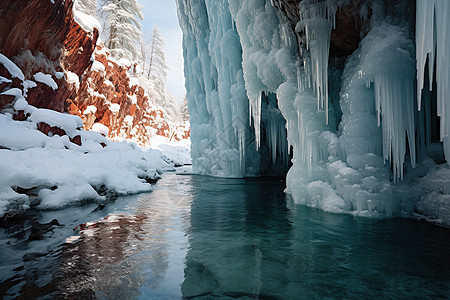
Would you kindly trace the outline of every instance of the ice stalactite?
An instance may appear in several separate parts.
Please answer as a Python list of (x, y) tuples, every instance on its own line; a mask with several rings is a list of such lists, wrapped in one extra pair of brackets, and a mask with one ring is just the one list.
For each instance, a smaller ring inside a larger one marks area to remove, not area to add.
[(306, 56), (310, 59), (305, 59), (305, 72), (305, 76), (308, 80), (308, 86), (311, 86), (311, 79), (313, 89), (316, 93), (318, 110), (325, 110), (326, 121), (328, 124), (328, 66), (330, 43), (331, 30), (335, 25), (335, 15), (337, 8), (337, 1), (332, 1), (318, 2), (309, 0), (300, 2), (300, 20), (296, 27), (296, 31), (300, 31), (304, 30), (306, 41), (306, 49), (310, 51)]
[(288, 151), (287, 137), (286, 122), (277, 105), (277, 96), (273, 93), (262, 93), (261, 113), (261, 131), (262, 129), (261, 144), (259, 150), (261, 154), (261, 174), (264, 175), (285, 176), (288, 169), (290, 157)]
[[(377, 125), (382, 127), (382, 135), (383, 155), (384, 159), (390, 161), (393, 166), (394, 179), (403, 177), (403, 169), (404, 159), (408, 144), (412, 167), (416, 163), (415, 136), (415, 122), (414, 79), (414, 60), (412, 56), (414, 52), (414, 44), (408, 37), (408, 32), (407, 28), (382, 22), (374, 27), (363, 40), (357, 53), (352, 56), (353, 64), (359, 63), (353, 71), (357, 74), (348, 75), (347, 84), (342, 95), (341, 106), (344, 114), (342, 124), (344, 138), (349, 138), (362, 135), (350, 133), (358, 126), (364, 128), (370, 128), (366, 123), (371, 118), (369, 109), (372, 102), (377, 116)], [(364, 117), (360, 117), (358, 122), (353, 124), (350, 120), (354, 120), (360, 113), (361, 99), (370, 99), (363, 111), (368, 115)], [(347, 145), (343, 138), (342, 144), (347, 154), (355, 151), (359, 147), (351, 143)], [(366, 130), (366, 141), (360, 144), (365, 145), (371, 144), (371, 141), (377, 141)], [(378, 149), (373, 145), (364, 150), (370, 153), (379, 154)], [(361, 85), (365, 83), (367, 89), (373, 85), (373, 103), (370, 94)]]
[[(183, 47), (184, 51), (187, 97), (190, 111), (192, 154), (194, 171), (201, 174), (228, 177), (240, 177), (259, 174), (261, 166), (259, 148), (261, 144), (262, 100), (262, 92), (274, 93), (280, 84), (285, 81), (286, 74), (291, 73), (291, 66), (283, 64), (286, 60), (290, 61), (292, 54), (281, 46), (287, 44), (295, 44), (295, 36), (287, 29), (284, 34), (280, 34), (276, 10), (266, 1), (210, 0), (193, 0), (189, 1), (177, 0), (180, 23), (184, 34)], [(279, 135), (275, 142), (282, 142)], [(282, 155), (284, 151), (277, 151), (277, 155)]]
[(450, 105), (448, 100), (450, 93), (450, 16), (450, 2), (445, 0), (433, 0), (425, 1), (417, 0), (416, 5), (416, 48), (417, 70), (417, 87), (418, 107), (421, 108), (422, 94), (424, 88), (425, 74), (425, 68), (428, 61), (428, 86), (431, 91), (433, 84), (433, 74), (436, 73), (437, 95), (437, 114), (440, 118), (440, 137), (444, 146), (444, 150), (448, 163), (450, 155)]
[[(229, 0), (230, 10), (237, 29), (242, 47), (242, 65), (247, 95), (249, 102), (249, 113), (255, 132), (255, 145), (258, 150), (261, 146), (261, 139), (265, 133), (265, 142), (272, 152), (271, 164), (282, 162), (283, 168), (287, 169), (288, 158), (285, 122), (277, 107), (277, 102), (281, 101), (276, 93), (279, 86), (289, 78), (293, 78), (293, 72), (296, 56), (295, 51), (297, 47), (296, 38), (288, 24), (281, 24), (276, 10), (269, 2), (255, 0), (249, 1)], [(275, 104), (268, 107), (263, 102), (270, 98)], [(264, 134), (261, 128), (262, 124), (265, 125)]]

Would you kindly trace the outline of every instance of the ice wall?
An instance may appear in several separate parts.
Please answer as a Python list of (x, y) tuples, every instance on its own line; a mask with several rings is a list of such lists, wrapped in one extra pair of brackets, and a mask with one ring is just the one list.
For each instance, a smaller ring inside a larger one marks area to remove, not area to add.
[[(187, 96), (190, 113), (193, 167), (196, 173), (226, 177), (238, 177), (260, 175), (261, 160), (259, 147), (262, 133), (260, 129), (262, 115), (269, 117), (270, 112), (263, 112), (261, 102), (263, 92), (274, 92), (279, 84), (285, 80), (281, 70), (277, 66), (277, 60), (283, 60), (288, 53), (275, 51), (271, 52), (273, 43), (280, 44), (282, 39), (277, 31), (270, 24), (278, 22), (275, 9), (264, 1), (245, 1), (245, 8), (250, 10), (263, 8), (264, 12), (268, 9), (270, 13), (259, 14), (258, 20), (252, 20), (250, 15), (243, 10), (239, 1), (218, 0), (212, 1), (187, 1), (177, 0), (180, 23), (183, 31), (183, 48), (184, 52)], [(277, 145), (269, 146), (275, 154), (283, 158), (287, 166), (288, 155), (284, 155), (288, 146), (281, 144), (277, 147), (279, 141), (283, 142), (278, 135), (270, 135), (271, 131), (275, 134), (284, 130), (285, 119), (272, 118), (268, 123), (268, 142), (275, 141)], [(262, 21), (267, 31), (256, 28)], [(252, 48), (252, 43), (257, 43), (257, 47)], [(260, 32), (262, 36), (251, 35)], [(285, 72), (293, 72), (289, 68)], [(275, 158), (272, 163), (277, 163)]]
[(177, 5), (180, 24), (183, 31), (183, 45), (188, 105), (190, 113), (193, 167), (195, 172), (202, 174), (227, 177), (241, 177), (245, 175), (256, 175), (259, 171), (259, 166), (256, 148), (253, 144), (254, 137), (249, 118), (248, 102), (244, 85), (242, 65), (242, 48), (229, 9), (227, 0), (216, 0), (212, 1), (196, 0), (188, 1), (178, 0)]

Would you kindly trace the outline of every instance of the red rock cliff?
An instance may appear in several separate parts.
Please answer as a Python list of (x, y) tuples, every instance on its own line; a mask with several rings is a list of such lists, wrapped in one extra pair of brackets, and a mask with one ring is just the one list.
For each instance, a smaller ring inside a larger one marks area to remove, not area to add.
[[(37, 86), (28, 91), (28, 103), (39, 108), (47, 108), (62, 112), (65, 108), (65, 101), (75, 92), (69, 86), (60, 72), (69, 71), (80, 75), (92, 64), (90, 60), (98, 38), (98, 32), (95, 28), (93, 33), (85, 32), (74, 20), (72, 12), (73, 1), (55, 0), (55, 2), (38, 0), (1, 0), (0, 5), (0, 52), (13, 61), (22, 70), (27, 80), (34, 80), (33, 75), (39, 72), (51, 75), (53, 80), (58, 84), (58, 89), (54, 90), (42, 82), (36, 82)], [(21, 88), (21, 82), (13, 79), (13, 83), (0, 85), (0, 91), (14, 87)], [(0, 101), (1, 110), (14, 99), (3, 97)], [(10, 73), (0, 64), (0, 76), (11, 78)]]
[[(28, 103), (39, 108), (46, 108), (62, 112), (67, 112), (81, 116), (85, 125), (85, 129), (90, 129), (94, 123), (100, 123), (108, 127), (111, 139), (132, 138), (142, 144), (148, 144), (150, 136), (157, 135), (177, 138), (180, 134), (173, 134), (178, 131), (174, 124), (169, 125), (164, 118), (164, 112), (154, 107), (143, 89), (136, 80), (130, 80), (130, 66), (124, 66), (109, 57), (109, 53), (96, 46), (99, 33), (97, 29), (87, 33), (73, 18), (73, 1), (67, 0), (44, 1), (40, 0), (2, 0), (0, 4), (0, 52), (17, 65), (22, 71), (28, 84), (10, 74), (4, 65), (0, 63), (0, 75), (6, 79), (2, 81), (0, 76), (0, 93), (16, 87), (26, 93)], [(33, 77), (39, 72), (50, 75), (57, 85), (57, 90)], [(6, 108), (11, 108), (14, 103), (15, 96), (0, 95), (0, 111)], [(22, 111), (17, 111), (14, 118), (25, 121), (27, 115)], [(189, 130), (183, 129), (182, 134), (183, 138), (189, 136)], [(93, 66), (92, 56), (96, 61)], [(31, 86), (27, 91), (25, 85)]]
[(80, 115), (84, 121), (85, 129), (90, 129), (94, 123), (101, 123), (109, 128), (109, 138), (132, 138), (142, 144), (148, 144), (150, 136), (157, 135), (168, 137), (171, 133), (172, 129), (164, 118), (164, 113), (159, 109), (154, 107), (143, 89), (136, 80), (131, 80), (128, 74), (133, 72), (132, 67), (121, 64), (110, 58), (108, 52), (97, 46), (97, 50), (95, 53), (95, 62), (92, 68), (85, 72), (81, 83), (79, 89), (73, 98), (69, 99), (70, 105), (68, 108), (70, 113)]

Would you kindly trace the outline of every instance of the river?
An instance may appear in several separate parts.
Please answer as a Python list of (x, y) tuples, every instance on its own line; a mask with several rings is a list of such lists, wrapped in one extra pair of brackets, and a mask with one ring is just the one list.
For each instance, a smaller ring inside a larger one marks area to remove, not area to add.
[(103, 206), (91, 204), (54, 211), (28, 210), (25, 218), (12, 220), (7, 228), (0, 228), (0, 295), (5, 299), (271, 299), (377, 298), (396, 299), (450, 298), (450, 231), (418, 220), (402, 218), (388, 219), (372, 219), (341, 214), (333, 214), (295, 204), (283, 193), (284, 182), (276, 178), (226, 179), (165, 173), (152, 193), (121, 197)]

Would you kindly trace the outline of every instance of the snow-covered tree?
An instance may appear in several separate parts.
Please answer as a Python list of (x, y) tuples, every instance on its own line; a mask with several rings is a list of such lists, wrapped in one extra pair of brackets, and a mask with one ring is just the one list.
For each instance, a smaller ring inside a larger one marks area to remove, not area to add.
[(74, 6), (75, 4), (75, 9), (81, 12), (92, 16), (96, 16), (97, 14), (97, 0), (76, 0)]
[(189, 121), (190, 113), (189, 115), (188, 105), (188, 101), (185, 95), (184, 98), (181, 104), (180, 111), (182, 121)]
[(142, 25), (139, 20), (143, 20), (142, 7), (137, 0), (101, 0), (101, 12), (103, 24), (105, 45), (109, 48), (112, 56), (117, 59), (126, 58), (132, 61), (137, 61), (141, 60), (140, 55), (140, 42), (143, 38), (142, 29)]
[(174, 121), (179, 118), (179, 110), (172, 95), (168, 92), (166, 87), (167, 79), (167, 75), (169, 68), (166, 62), (166, 57), (164, 49), (165, 41), (161, 34), (159, 27), (157, 26), (153, 29), (152, 36), (152, 41), (149, 54), (148, 55), (148, 63), (147, 76), (151, 84), (151, 96), (155, 103), (164, 108), (168, 115), (168, 117)]
[(166, 63), (166, 58), (164, 48), (166, 43), (164, 39), (161, 34), (159, 27), (156, 25), (152, 32), (152, 37), (150, 53), (149, 57), (148, 70), (148, 78), (150, 79), (156, 77), (162, 79), (164, 82), (167, 76), (167, 72), (169, 68)]

